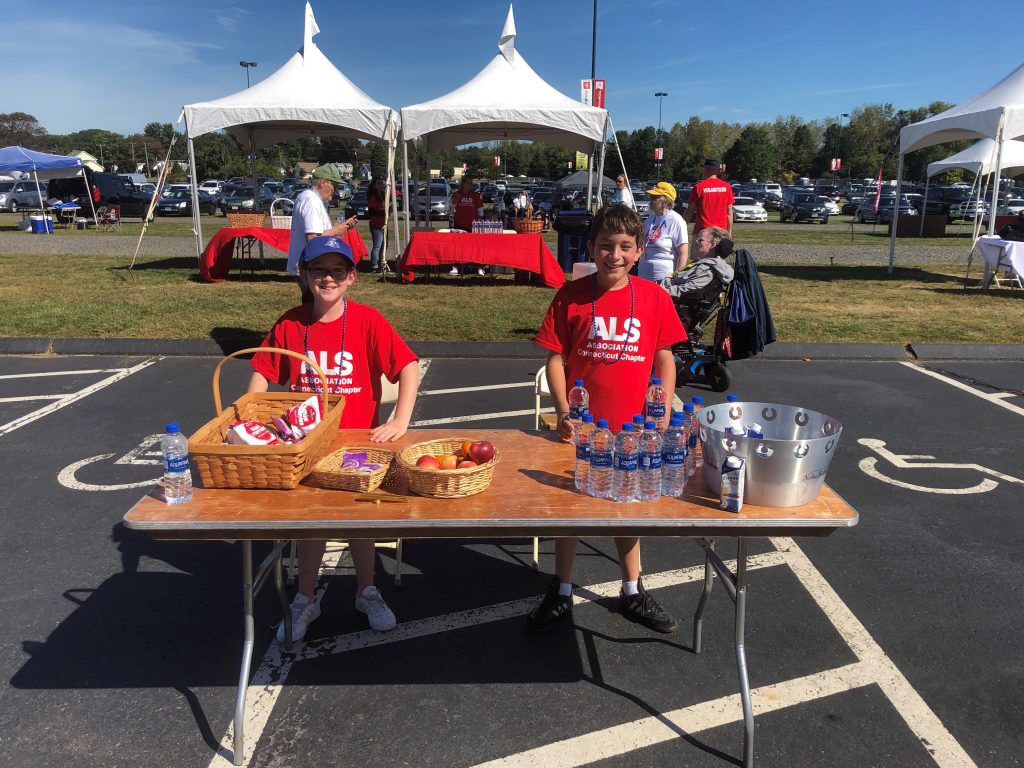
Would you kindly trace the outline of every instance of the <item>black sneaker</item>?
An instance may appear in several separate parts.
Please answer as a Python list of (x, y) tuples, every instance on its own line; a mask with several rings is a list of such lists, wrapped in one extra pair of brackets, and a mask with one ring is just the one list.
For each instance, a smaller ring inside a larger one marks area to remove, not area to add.
[(638, 583), (639, 593), (632, 595), (626, 595), (620, 592), (619, 601), (619, 612), (628, 619), (655, 631), (663, 633), (673, 633), (678, 627), (677, 622), (656, 600), (651, 594), (644, 589), (642, 583)]
[(572, 613), (572, 596), (564, 596), (559, 594), (559, 582), (556, 576), (552, 581), (547, 593), (541, 603), (532, 610), (527, 616), (526, 627), (528, 632), (535, 633), (544, 633), (555, 627), (563, 616)]

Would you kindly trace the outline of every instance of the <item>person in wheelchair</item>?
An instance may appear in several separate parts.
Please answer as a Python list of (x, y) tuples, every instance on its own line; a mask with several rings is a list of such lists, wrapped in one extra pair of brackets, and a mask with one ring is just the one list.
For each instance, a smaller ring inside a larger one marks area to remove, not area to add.
[(692, 255), (693, 259), (685, 269), (672, 273), (659, 282), (672, 296), (674, 300), (705, 297), (710, 298), (716, 296), (733, 281), (734, 269), (724, 260), (733, 252), (734, 242), (729, 239), (726, 231), (718, 227), (709, 227), (700, 231), (694, 240)]

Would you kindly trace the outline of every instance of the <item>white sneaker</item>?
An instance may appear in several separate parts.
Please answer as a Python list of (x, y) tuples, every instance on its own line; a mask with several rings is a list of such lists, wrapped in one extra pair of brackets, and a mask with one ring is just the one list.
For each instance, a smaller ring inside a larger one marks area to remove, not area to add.
[(457, 276), (460, 274), (458, 268), (454, 266), (453, 266), (449, 272), (448, 274), (452, 276)]
[(487, 274), (486, 270), (482, 268), (479, 268), (477, 272), (478, 276), (486, 276)]
[(368, 617), (370, 627), (377, 631), (388, 631), (396, 627), (396, 617), (387, 605), (376, 586), (367, 586), (355, 599), (355, 609)]
[[(297, 593), (290, 606), (292, 626), (292, 641), (296, 642), (303, 639), (309, 626), (321, 613), (319, 601), (310, 599), (301, 593)], [(277, 639), (279, 643), (285, 643), (285, 625), (282, 620), (277, 629)]]

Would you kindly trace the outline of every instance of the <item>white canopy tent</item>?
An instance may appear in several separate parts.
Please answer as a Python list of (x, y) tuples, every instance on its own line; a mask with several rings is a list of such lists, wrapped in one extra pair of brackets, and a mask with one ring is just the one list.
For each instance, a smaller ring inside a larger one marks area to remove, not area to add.
[[(404, 171), (408, 178), (408, 142), (418, 139), (425, 154), (474, 142), (506, 140), (533, 140), (592, 154), (600, 147), (601, 172), (603, 172), (604, 150), (609, 122), (607, 110), (586, 105), (559, 92), (539, 76), (515, 49), (516, 34), (513, 9), (510, 5), (498, 45), (499, 53), (475, 77), (449, 93), (429, 101), (401, 108)], [(406, 233), (408, 238), (410, 218), (406, 217)]]
[[(992, 166), (996, 169), (992, 192), (991, 210), (995, 211), (997, 207), (999, 184), (999, 170), (1003, 165), (999, 155), (1006, 141), (1024, 137), (1024, 64), (974, 99), (919, 122), (903, 127), (900, 132), (896, 196), (898, 201), (902, 188), (902, 175), (905, 153), (956, 140), (979, 138), (993, 139), (996, 152)], [(894, 210), (890, 241), (889, 272), (893, 271), (899, 205)], [(989, 217), (989, 233), (994, 233), (995, 215)]]
[[(397, 135), (396, 114), (392, 109), (373, 100), (337, 69), (311, 40), (320, 31), (308, 1), (305, 8), (304, 45), (280, 69), (252, 87), (217, 100), (184, 106), (182, 114), (186, 124), (193, 195), (193, 215), (198, 253), (202, 250), (202, 236), (199, 216), (193, 140), (197, 136), (216, 130), (225, 130), (245, 145), (253, 160), (253, 175), (255, 180), (256, 150), (280, 142), (314, 135), (382, 141), (388, 145), (388, 175), (393, 175), (394, 152)], [(258, 201), (258, 184), (254, 190)]]

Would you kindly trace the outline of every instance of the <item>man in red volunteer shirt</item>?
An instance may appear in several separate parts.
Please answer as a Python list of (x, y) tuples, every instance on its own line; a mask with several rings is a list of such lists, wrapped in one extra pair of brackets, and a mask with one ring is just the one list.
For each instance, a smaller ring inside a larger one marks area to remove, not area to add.
[(727, 231), (732, 240), (733, 212), (734, 195), (730, 185), (718, 177), (722, 164), (716, 159), (706, 159), (703, 166), (704, 180), (695, 185), (691, 191), (685, 216), (687, 222), (692, 223), (696, 221), (694, 232), (699, 232), (709, 227), (718, 227)]
[[(459, 188), (452, 193), (451, 202), (455, 228), (470, 232), (474, 221), (484, 218), (484, 206), (482, 198), (478, 192), (473, 189), (473, 178), (465, 174), (461, 179)], [(454, 265), (450, 273), (456, 276), (459, 272), (459, 265)], [(486, 274), (482, 267), (476, 265), (478, 274), (482, 276)]]

